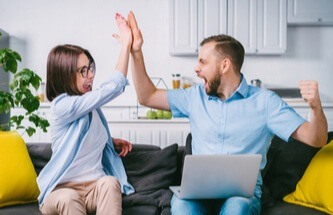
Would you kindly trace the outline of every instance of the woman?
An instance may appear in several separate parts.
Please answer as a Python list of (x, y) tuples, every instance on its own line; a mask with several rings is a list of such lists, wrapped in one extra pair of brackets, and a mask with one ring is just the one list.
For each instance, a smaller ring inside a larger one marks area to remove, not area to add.
[(129, 56), (132, 40), (132, 33), (126, 21), (120, 14), (116, 14), (116, 22), (121, 34), (113, 36), (122, 44), (115, 72), (111, 74), (109, 80), (96, 90), (92, 90), (95, 73), (95, 62), (89, 51), (75, 45), (61, 45), (52, 49), (48, 56), (47, 69), (47, 82), (46, 87), (47, 97), (51, 102), (52, 149), (53, 153), (51, 159), (39, 175), (37, 180), (40, 191), (39, 202), (42, 214), (85, 214), (89, 213), (104, 214), (121, 214), (122, 209), (121, 202), (121, 193), (128, 194), (134, 192), (134, 188), (128, 183), (126, 174), (120, 156), (124, 156), (131, 150), (132, 146), (129, 142), (119, 139), (111, 138), (105, 117), (101, 111), (100, 107), (121, 94), (128, 82), (126, 78), (128, 67)]

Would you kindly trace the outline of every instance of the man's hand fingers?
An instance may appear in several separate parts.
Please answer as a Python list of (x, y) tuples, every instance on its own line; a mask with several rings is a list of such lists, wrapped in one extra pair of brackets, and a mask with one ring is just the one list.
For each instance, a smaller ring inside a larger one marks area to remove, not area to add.
[(138, 30), (138, 26), (133, 12), (131, 10), (128, 15), (128, 21), (131, 28), (131, 29), (136, 30)]

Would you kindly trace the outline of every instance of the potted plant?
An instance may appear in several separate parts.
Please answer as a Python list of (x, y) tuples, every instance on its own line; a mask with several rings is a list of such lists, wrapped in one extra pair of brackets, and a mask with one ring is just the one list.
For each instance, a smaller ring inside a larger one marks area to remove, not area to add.
[[(49, 127), (49, 122), (45, 119), (41, 117), (36, 113), (39, 108), (40, 104), (39, 97), (33, 94), (31, 90), (33, 88), (37, 91), (41, 84), (41, 78), (33, 71), (27, 68), (22, 69), (21, 71), (17, 71), (18, 67), (18, 64), (21, 60), (21, 56), (16, 52), (10, 49), (6, 48), (2, 48), (0, 51), (0, 68), (2, 68), (2, 72), (13, 73), (13, 78), (9, 84), (10, 91), (2, 90), (0, 92), (0, 116), (10, 112), (11, 109), (17, 107), (22, 107), (25, 111), (24, 115), (11, 116), (8, 121), (0, 125), (0, 131), (7, 131), (13, 128), (17, 130), (22, 129), (26, 132), (29, 137), (35, 133), (37, 128), (40, 128), (43, 132), (47, 132), (47, 127)], [(21, 125), (24, 118), (28, 119), (29, 124)], [(0, 85), (9, 83), (2, 83), (1, 84), (2, 80), (0, 80)], [(0, 30), (0, 40), (2, 35)]]

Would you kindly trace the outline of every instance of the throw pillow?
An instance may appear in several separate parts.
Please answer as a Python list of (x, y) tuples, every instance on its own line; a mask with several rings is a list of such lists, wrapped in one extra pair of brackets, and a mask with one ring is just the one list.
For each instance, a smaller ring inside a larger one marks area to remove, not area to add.
[(8, 131), (4, 132), (0, 132), (0, 207), (12, 205), (17, 204), (23, 204), (32, 202), (36, 202), (39, 194), (39, 190), (37, 185), (36, 180), (37, 175), (35, 171), (31, 160), (29, 156), (27, 148), (23, 140), (19, 134), (15, 131)]
[(146, 149), (145, 147), (133, 145), (133, 150), (125, 157), (123, 159), (124, 166), (127, 174), (128, 180), (133, 186), (136, 192), (127, 196), (123, 196), (123, 208), (134, 206), (143, 205), (153, 205), (157, 207), (161, 207), (170, 206), (170, 202), (172, 194), (168, 187), (174, 183), (177, 174), (178, 144), (174, 144), (161, 149)]
[(333, 140), (330, 143), (322, 148), (311, 161), (302, 178), (298, 183), (295, 191), (288, 195), (283, 198), (284, 201), (316, 209), (329, 214), (333, 214), (333, 149)]
[(272, 197), (276, 200), (282, 200), (283, 197), (288, 194), (295, 190), (296, 185), (303, 175), (307, 167), (311, 160), (319, 150), (319, 148), (315, 148), (296, 140), (292, 140), (288, 142), (286, 142), (276, 136), (275, 136), (272, 141), (271, 145), (268, 152), (267, 162), (268, 168), (266, 167), (263, 175), (264, 183), (269, 190)]
[(134, 151), (130, 153), (125, 157), (123, 159), (124, 166), (128, 177), (129, 182), (132, 184), (136, 192), (151, 191), (169, 187), (174, 181), (175, 175), (177, 168), (177, 153), (178, 145), (174, 144), (164, 148), (160, 150), (138, 151)]

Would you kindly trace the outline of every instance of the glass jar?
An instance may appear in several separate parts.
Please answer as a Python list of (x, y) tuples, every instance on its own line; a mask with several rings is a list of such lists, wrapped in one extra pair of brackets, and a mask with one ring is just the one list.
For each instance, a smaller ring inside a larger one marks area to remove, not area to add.
[(192, 82), (193, 82), (191, 78), (187, 77), (182, 77), (182, 82), (181, 80), (182, 84), (182, 88), (186, 89), (187, 88), (191, 87), (192, 86)]

